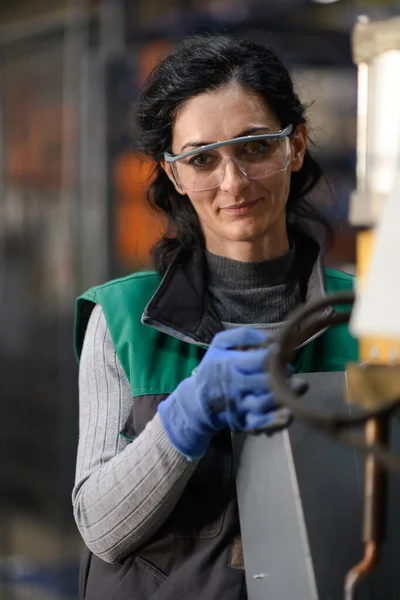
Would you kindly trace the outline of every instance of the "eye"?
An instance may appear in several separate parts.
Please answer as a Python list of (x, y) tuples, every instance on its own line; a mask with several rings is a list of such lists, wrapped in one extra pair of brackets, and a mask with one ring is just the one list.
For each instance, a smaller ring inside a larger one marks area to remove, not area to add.
[(196, 155), (189, 159), (188, 164), (195, 167), (202, 168), (206, 167), (211, 166), (211, 165), (213, 161), (213, 157), (210, 155), (205, 153), (201, 153)]
[(264, 154), (269, 151), (271, 144), (266, 140), (254, 140), (245, 143), (243, 147), (243, 152), (252, 155)]

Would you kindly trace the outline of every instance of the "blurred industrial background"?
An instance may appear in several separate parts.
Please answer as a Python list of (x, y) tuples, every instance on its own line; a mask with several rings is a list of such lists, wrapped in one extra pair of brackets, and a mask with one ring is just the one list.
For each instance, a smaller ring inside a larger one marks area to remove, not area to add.
[(221, 0), (3, 0), (0, 5), (0, 509), (0, 600), (76, 600), (80, 542), (73, 523), (70, 498), (73, 481), (78, 428), (77, 368), (71, 348), (75, 297), (87, 287), (149, 265), (149, 249), (162, 231), (162, 224), (146, 207), (144, 191), (152, 167), (135, 149), (134, 107), (144, 78), (157, 60), (181, 37), (193, 31), (222, 30), (240, 33), (272, 44), (293, 71), (300, 96), (310, 104), (309, 115), (316, 152), (328, 173), (331, 185), (319, 192), (336, 232), (336, 240), (328, 255), (330, 264), (352, 270), (354, 262), (354, 232), (346, 223), (349, 195), (355, 185), (356, 71), (351, 58), (350, 31), (359, 13), (378, 18), (400, 13), (400, 1)]

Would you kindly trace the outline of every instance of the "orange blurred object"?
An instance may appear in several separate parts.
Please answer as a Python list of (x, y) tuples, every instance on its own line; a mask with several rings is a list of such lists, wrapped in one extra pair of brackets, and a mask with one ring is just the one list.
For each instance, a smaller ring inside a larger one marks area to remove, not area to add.
[[(116, 233), (116, 249), (117, 255), (122, 264), (129, 269), (147, 267), (151, 265), (150, 254), (151, 247), (161, 238), (165, 230), (165, 226), (162, 217), (150, 208), (146, 196), (146, 192), (150, 182), (154, 165), (154, 161), (137, 151), (128, 151), (123, 153), (117, 158), (114, 168), (114, 180), (116, 204), (116, 217), (115, 221)], [(157, 63), (164, 58), (173, 46), (171, 42), (166, 40), (157, 40), (144, 45), (139, 52), (137, 77), (139, 86), (143, 85), (145, 80)]]
[(154, 166), (153, 161), (137, 151), (129, 151), (120, 155), (115, 164), (114, 171), (114, 180), (116, 203), (116, 215), (115, 219), (116, 235), (116, 250), (118, 258), (125, 267), (130, 268), (148, 267), (151, 263), (150, 258), (150, 251), (152, 247), (161, 237), (166, 229), (163, 220), (148, 204), (146, 196), (146, 191), (151, 179)]

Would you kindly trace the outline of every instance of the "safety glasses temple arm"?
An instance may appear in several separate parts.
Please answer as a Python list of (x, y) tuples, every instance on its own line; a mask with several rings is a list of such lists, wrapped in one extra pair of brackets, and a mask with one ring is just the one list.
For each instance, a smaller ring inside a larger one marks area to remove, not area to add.
[(293, 129), (293, 125), (291, 124), (282, 130), (276, 133), (269, 133), (257, 135), (244, 136), (210, 144), (176, 155), (171, 154), (167, 152), (164, 153), (164, 158), (166, 162), (172, 163), (181, 159), (198, 154), (202, 152), (215, 149), (224, 146), (244, 142), (272, 139), (282, 139), (292, 133)]

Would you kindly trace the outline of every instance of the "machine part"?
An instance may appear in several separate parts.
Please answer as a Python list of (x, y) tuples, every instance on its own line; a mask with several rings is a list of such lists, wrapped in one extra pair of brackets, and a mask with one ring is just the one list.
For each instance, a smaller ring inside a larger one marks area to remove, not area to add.
[(356, 587), (361, 578), (367, 575), (375, 566), (378, 560), (378, 551), (377, 544), (373, 542), (368, 542), (365, 547), (365, 553), (362, 561), (355, 566), (347, 575), (345, 583), (345, 600), (355, 600), (355, 595)]
[[(285, 406), (291, 410), (295, 418), (306, 421), (309, 425), (334, 438), (338, 441), (354, 446), (365, 453), (372, 453), (380, 463), (386, 468), (400, 473), (400, 460), (380, 444), (367, 444), (363, 437), (348, 431), (348, 429), (363, 425), (370, 419), (383, 417), (392, 413), (400, 407), (400, 397), (393, 398), (391, 402), (386, 403), (376, 409), (365, 411), (361, 414), (348, 416), (342, 413), (335, 413), (318, 410), (311, 410), (304, 405), (291, 390), (287, 380), (286, 364), (290, 361), (294, 351), (305, 340), (330, 326), (349, 322), (349, 313), (338, 312), (333, 314), (329, 311), (326, 316), (312, 318), (315, 314), (320, 315), (321, 309), (331, 306), (352, 304), (354, 297), (352, 293), (332, 295), (309, 306), (299, 308), (287, 322), (281, 332), (280, 343), (272, 344), (270, 358), (267, 366), (271, 379), (271, 384), (281, 405)], [(301, 328), (304, 321), (308, 323), (305, 327)]]
[(400, 113), (398, 109), (400, 101), (400, 80), (392, 75), (400, 71), (400, 16), (380, 21), (373, 21), (361, 16), (353, 29), (352, 40), (353, 59), (358, 66), (357, 147), (357, 188), (350, 200), (349, 221), (354, 225), (375, 228), (375, 232), (360, 244), (361, 252), (367, 254), (368, 260), (360, 252), (357, 262), (360, 289), (350, 323), (350, 330), (360, 341), (361, 355), (368, 348), (368, 357), (361, 360), (385, 363), (385, 353), (381, 354), (382, 347), (389, 350), (389, 358), (386, 362), (400, 362), (400, 321), (398, 317), (398, 308), (400, 301), (400, 279), (394, 275), (397, 271), (397, 257), (400, 251), (400, 237), (397, 232), (400, 219), (400, 204), (398, 194), (400, 183)]
[[(363, 336), (359, 340), (359, 350), (360, 360), (369, 364), (373, 363), (378, 364), (392, 364), (399, 360), (400, 356), (400, 342), (395, 339), (387, 339), (375, 336), (371, 337)], [(364, 290), (371, 258), (373, 254), (375, 243), (375, 234), (373, 230), (367, 230), (357, 233), (357, 287), (358, 295), (362, 295)], [(380, 316), (375, 311), (374, 319)]]
[[(357, 585), (361, 579), (371, 572), (379, 560), (381, 544), (384, 538), (386, 525), (387, 490), (388, 484), (386, 471), (378, 463), (375, 456), (367, 455), (365, 462), (364, 501), (363, 538), (365, 545), (364, 558), (348, 572), (345, 582), (345, 600), (354, 600)], [(381, 419), (370, 419), (365, 425), (365, 435), (367, 444), (380, 444), (386, 446), (388, 442), (388, 416)]]
[[(311, 336), (331, 326), (348, 322), (350, 313), (340, 312), (313, 320), (313, 315), (320, 313), (321, 309), (334, 305), (351, 305), (355, 296), (352, 293), (330, 295), (310, 306), (299, 308), (286, 323), (282, 330), (279, 343), (275, 343), (271, 347), (270, 357), (267, 367), (270, 373), (272, 385), (281, 404), (291, 409), (295, 417), (307, 421), (311, 425), (333, 435), (337, 434), (341, 429), (363, 425), (369, 419), (389, 414), (400, 406), (400, 398), (393, 398), (393, 401), (370, 411), (366, 411), (362, 414), (350, 416), (345, 414), (311, 410), (301, 404), (289, 385), (287, 378), (287, 363), (290, 362), (295, 349)], [(300, 328), (301, 324), (308, 320), (308, 326)]]
[(346, 372), (347, 376), (347, 393), (346, 391), (347, 402), (361, 407), (367, 410), (375, 410), (384, 405), (391, 402), (400, 395), (400, 365), (390, 365), (368, 364), (364, 363), (358, 364), (349, 364)]
[(400, 302), (400, 279), (397, 275), (398, 269), (397, 261), (400, 251), (399, 223), (400, 219), (400, 201), (399, 197), (400, 181), (400, 130), (398, 137), (399, 155), (397, 166), (398, 174), (392, 191), (385, 201), (385, 208), (376, 228), (374, 244), (365, 279), (362, 283), (360, 293), (357, 298), (350, 324), (351, 333), (361, 339), (368, 337), (385, 338), (395, 347), (399, 348), (400, 332), (400, 322), (398, 310)]
[[(366, 457), (365, 468), (364, 507), (365, 508), (363, 528), (363, 539), (364, 543), (374, 543), (379, 544), (384, 540), (386, 523), (384, 507), (386, 506), (387, 498), (387, 474), (377, 462), (374, 456), (370, 455)], [(388, 443), (388, 417), (380, 419), (372, 419), (367, 422), (365, 428), (365, 436), (368, 444), (378, 443), (386, 446)]]
[[(364, 415), (347, 416), (336, 413), (311, 410), (297, 401), (287, 385), (285, 366), (291, 355), (299, 343), (299, 335), (306, 336), (333, 324), (346, 322), (349, 318), (349, 313), (339, 313), (316, 319), (312, 318), (313, 314), (318, 314), (322, 308), (328, 305), (349, 304), (349, 294), (327, 298), (310, 308), (299, 309), (282, 331), (280, 343), (273, 348), (269, 364), (272, 385), (281, 403), (292, 410), (294, 416), (304, 420), (309, 424), (340, 441), (351, 444), (368, 453), (366, 460), (364, 507), (364, 540), (366, 544), (364, 559), (348, 573), (345, 586), (346, 600), (353, 600), (357, 584), (361, 578), (371, 571), (379, 557), (379, 549), (382, 538), (383, 522), (386, 511), (386, 495), (387, 475), (383, 467), (394, 469), (400, 472), (400, 461), (387, 450), (389, 415), (400, 406), (399, 377), (399, 368), (395, 365), (351, 365), (349, 371), (351, 401), (364, 409)], [(348, 431), (349, 428), (365, 423), (365, 440)], [(309, 324), (301, 330), (299, 326), (307, 320)]]
[[(400, 323), (397, 310), (400, 298), (399, 279), (394, 275), (397, 271), (396, 260), (400, 246), (398, 231), (400, 208), (398, 193), (400, 181), (400, 117), (398, 113), (392, 122), (390, 114), (400, 101), (400, 85), (393, 75), (400, 69), (400, 17), (374, 23), (362, 17), (354, 28), (352, 41), (354, 62), (358, 65), (357, 191), (351, 197), (350, 220), (353, 224), (377, 227), (376, 233), (372, 231), (360, 233), (357, 242), (358, 295), (350, 323), (350, 331), (359, 338), (361, 365), (349, 365), (347, 373), (348, 387), (348, 401), (370, 411), (396, 404), (395, 399), (400, 397)], [(374, 568), (379, 559), (387, 506), (387, 475), (377, 454), (369, 453), (365, 461), (364, 512), (364, 535), (365, 549), (364, 558), (347, 574), (345, 586), (345, 600), (353, 600), (358, 582)], [(385, 453), (393, 462), (394, 456), (387, 454), (389, 418), (389, 414), (367, 420), (365, 427), (365, 446)]]
[(357, 146), (357, 189), (351, 199), (349, 218), (352, 224), (373, 227), (377, 224), (383, 215), (388, 196), (395, 187), (398, 168), (400, 140), (400, 115), (397, 110), (400, 100), (400, 84), (392, 75), (400, 70), (400, 17), (380, 21), (371, 21), (361, 17), (354, 27), (352, 37), (353, 60), (358, 66)]
[(373, 60), (376, 55), (382, 54), (395, 48), (400, 48), (400, 17), (392, 17), (394, 18), (378, 21), (372, 21), (361, 14), (353, 30), (352, 39), (353, 55), (353, 59), (356, 64), (367, 63)]

